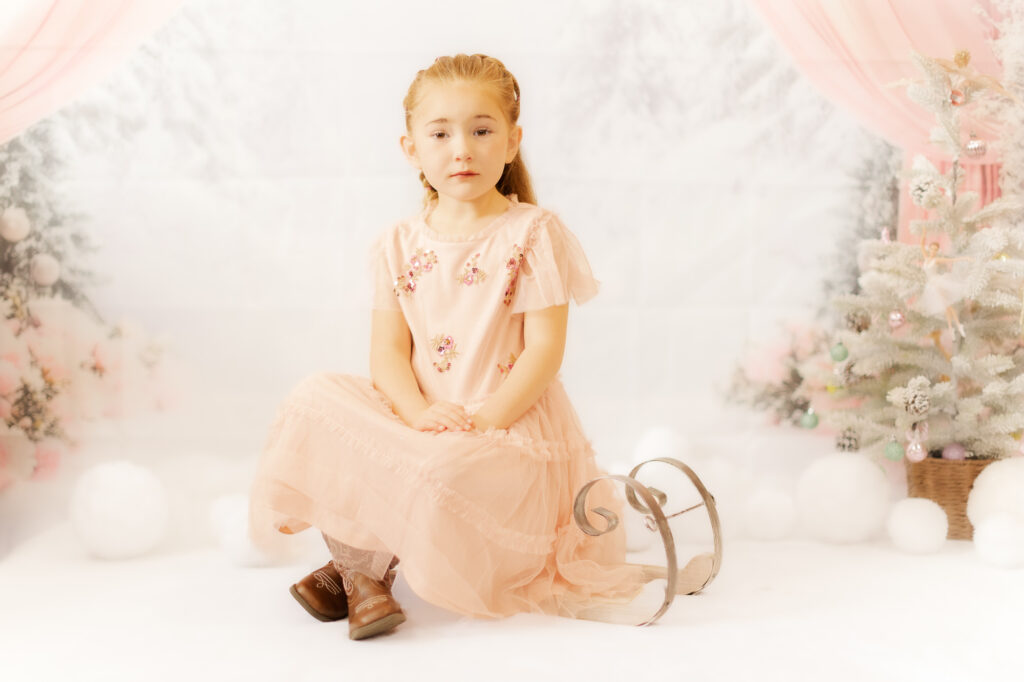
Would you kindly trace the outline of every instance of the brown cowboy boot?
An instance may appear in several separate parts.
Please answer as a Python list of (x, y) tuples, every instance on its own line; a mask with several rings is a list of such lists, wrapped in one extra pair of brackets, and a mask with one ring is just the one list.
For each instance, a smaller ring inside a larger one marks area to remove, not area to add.
[(292, 585), (289, 591), (302, 607), (315, 618), (321, 621), (328, 622), (343, 619), (348, 615), (348, 607), (347, 596), (343, 589), (343, 581), (332, 562), (328, 562), (325, 566), (311, 573), (297, 583)]
[(391, 630), (406, 620), (406, 616), (390, 592), (395, 578), (395, 571), (390, 570), (380, 582), (358, 572), (349, 570), (342, 570), (341, 575), (345, 591), (348, 597), (349, 637), (354, 640), (368, 638)]

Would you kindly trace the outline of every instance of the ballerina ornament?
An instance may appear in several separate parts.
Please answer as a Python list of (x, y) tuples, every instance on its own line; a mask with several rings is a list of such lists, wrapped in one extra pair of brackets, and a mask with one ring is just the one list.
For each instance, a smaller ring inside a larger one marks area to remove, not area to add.
[(941, 265), (969, 259), (965, 257), (952, 258), (940, 256), (938, 242), (933, 242), (925, 246), (926, 234), (923, 234), (921, 243), (922, 257), (921, 268), (925, 275), (925, 282), (920, 294), (911, 304), (917, 311), (930, 316), (944, 315), (953, 340), (958, 332), (962, 338), (966, 338), (966, 332), (953, 305), (965, 298), (967, 290), (966, 282), (956, 273), (951, 271), (943, 272), (938, 271)]

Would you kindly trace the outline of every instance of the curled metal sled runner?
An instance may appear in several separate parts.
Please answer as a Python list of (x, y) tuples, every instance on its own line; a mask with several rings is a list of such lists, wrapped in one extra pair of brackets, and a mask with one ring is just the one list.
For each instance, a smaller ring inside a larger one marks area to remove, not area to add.
[[(667, 563), (666, 567), (641, 564), (645, 583), (657, 579), (666, 579), (665, 596), (660, 609), (651, 617), (638, 625), (643, 626), (652, 624), (666, 612), (677, 594), (694, 594), (706, 587), (718, 574), (722, 557), (722, 543), (720, 523), (714, 498), (696, 474), (687, 465), (673, 458), (657, 458), (642, 462), (634, 467), (627, 476), (609, 474), (600, 476), (586, 483), (576, 495), (573, 512), (576, 524), (587, 534), (597, 536), (610, 532), (618, 526), (619, 520), (615, 513), (603, 507), (586, 510), (586, 497), (592, 487), (601, 480), (612, 480), (624, 483), (628, 504), (645, 516), (645, 524), (650, 530), (659, 532), (665, 549)], [(671, 465), (686, 475), (700, 494), (702, 502), (669, 515), (662, 511), (668, 497), (662, 491), (645, 485), (636, 479), (636, 475), (642, 467), (653, 462), (659, 462)], [(683, 569), (679, 570), (674, 539), (667, 520), (703, 506), (708, 514), (714, 538), (714, 551), (693, 556)], [(605, 518), (607, 522), (605, 529), (598, 529), (587, 520), (588, 511)]]

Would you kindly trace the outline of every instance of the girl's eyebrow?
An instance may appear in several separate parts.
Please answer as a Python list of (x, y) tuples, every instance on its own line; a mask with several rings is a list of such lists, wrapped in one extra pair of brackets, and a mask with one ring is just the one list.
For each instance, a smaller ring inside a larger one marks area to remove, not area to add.
[[(432, 125), (436, 123), (447, 123), (449, 119), (445, 118), (440, 118), (429, 122), (424, 125)], [(474, 117), (474, 119), (484, 118), (489, 119), (493, 121), (495, 120), (492, 116), (485, 114), (479, 114)]]

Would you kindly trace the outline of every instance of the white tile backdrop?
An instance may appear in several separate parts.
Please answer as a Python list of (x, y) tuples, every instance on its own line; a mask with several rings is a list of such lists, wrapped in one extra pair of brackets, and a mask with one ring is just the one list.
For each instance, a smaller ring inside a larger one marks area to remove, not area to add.
[(192, 0), (128, 64), (59, 117), (67, 133), (66, 196), (91, 217), (90, 229), (104, 246), (90, 261), (106, 282), (94, 292), (98, 307), (112, 319), (129, 318), (162, 337), (184, 371), (181, 427), (160, 435), (160, 446), (249, 459), (258, 452), (277, 401), (307, 372), (324, 369), (367, 374), (369, 299), (365, 254), (371, 240), (383, 227), (419, 208), (419, 183), (398, 150), (403, 124), (401, 101), (414, 74), (440, 54), (484, 52), (501, 58), (516, 76), (523, 90), (524, 153), (541, 204), (558, 211), (583, 243), (604, 289), (598, 299), (573, 311), (563, 377), (599, 454), (607, 463), (622, 461), (645, 428), (666, 423), (707, 444), (737, 432), (751, 417), (722, 407), (721, 390), (746, 344), (776, 335), (778, 320), (814, 314), (837, 236), (851, 229), (852, 170), (876, 144), (850, 117), (824, 101), (798, 73), (745, 2), (652, 1), (388, 2)]

